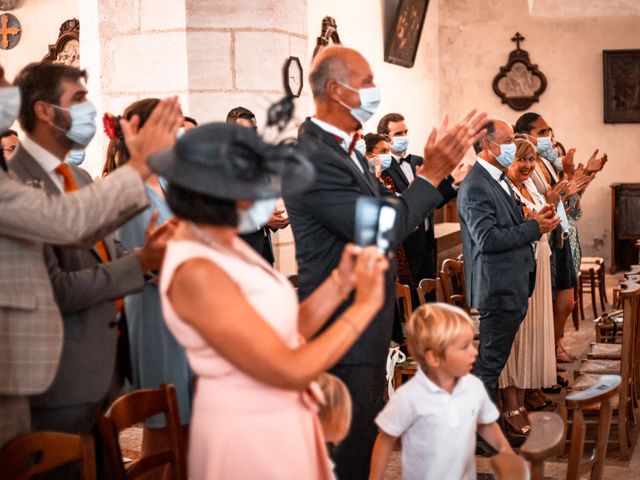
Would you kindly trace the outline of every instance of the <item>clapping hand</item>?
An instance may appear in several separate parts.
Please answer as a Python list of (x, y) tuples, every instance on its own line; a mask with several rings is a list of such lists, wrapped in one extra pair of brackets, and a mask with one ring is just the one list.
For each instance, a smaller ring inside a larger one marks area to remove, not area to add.
[(566, 174), (570, 175), (570, 176), (574, 174), (575, 168), (574, 157), (576, 149), (571, 147), (566, 153), (562, 160), (563, 169)]
[(453, 184), (459, 186), (473, 166), (469, 165), (471, 164), (461, 163), (452, 171), (451, 175), (454, 181)]
[(283, 216), (285, 209), (275, 209), (273, 213), (271, 218), (267, 224), (268, 227), (274, 230), (282, 229), (287, 227), (289, 225), (289, 221), (288, 217)]
[(377, 313), (384, 304), (385, 300), (385, 277), (384, 273), (388, 268), (389, 264), (386, 258), (380, 251), (377, 246), (369, 246), (360, 249), (357, 254), (354, 271), (355, 303), (365, 308), (373, 314)]
[(548, 233), (555, 229), (559, 225), (560, 221), (559, 217), (556, 213), (555, 209), (551, 204), (547, 204), (538, 212), (531, 215), (531, 219), (535, 220), (538, 223), (541, 234)]
[(483, 113), (477, 114), (475, 109), (467, 114), (462, 120), (448, 129), (448, 117), (445, 116), (439, 129), (434, 128), (431, 132), (424, 148), (424, 161), (422, 165), (416, 168), (416, 175), (426, 178), (432, 185), (436, 186), (451, 173), (454, 168), (458, 165), (470, 147), (487, 132), (480, 127), (486, 122), (487, 114)]
[(124, 119), (120, 120), (120, 124), (127, 148), (130, 154), (128, 165), (137, 170), (142, 177), (146, 178), (150, 173), (146, 165), (146, 161), (149, 156), (158, 151), (171, 146), (175, 143), (177, 130), (183, 123), (178, 97), (174, 96), (160, 101), (147, 120), (144, 126), (140, 129), (140, 118), (136, 115), (128, 121)]
[(594, 175), (589, 175), (587, 174), (583, 165), (579, 164), (571, 180), (570, 180), (566, 191), (565, 198), (567, 198), (579, 192), (583, 191), (586, 187), (595, 177)]
[(588, 160), (586, 167), (587, 174), (591, 174), (599, 172), (604, 166), (608, 160), (607, 153), (603, 154), (601, 157), (597, 157), (597, 153), (599, 152), (599, 149), (596, 149)]
[(177, 220), (174, 216), (158, 227), (155, 226), (158, 218), (158, 211), (154, 211), (148, 224), (145, 234), (145, 242), (143, 246), (136, 251), (140, 261), (142, 270), (146, 272), (160, 269), (168, 241), (171, 239), (177, 225)]

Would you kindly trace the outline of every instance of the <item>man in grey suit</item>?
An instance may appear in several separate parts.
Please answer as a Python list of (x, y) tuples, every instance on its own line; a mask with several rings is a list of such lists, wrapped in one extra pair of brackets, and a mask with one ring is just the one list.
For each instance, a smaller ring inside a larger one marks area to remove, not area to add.
[[(86, 249), (45, 245), (45, 257), (56, 301), (63, 317), (64, 333), (62, 356), (54, 381), (46, 391), (30, 398), (32, 429), (60, 431), (71, 433), (87, 433), (91, 431), (97, 413), (108, 406), (122, 388), (125, 373), (129, 368), (129, 351), (124, 318), (119, 322), (123, 296), (141, 291), (144, 287), (145, 273), (160, 268), (168, 233), (172, 230), (170, 224), (159, 228), (141, 249), (129, 252), (110, 234)], [(63, 163), (69, 150), (85, 148), (93, 129), (89, 128), (85, 139), (73, 135), (73, 117), (66, 109), (85, 104), (87, 92), (82, 80), (86, 76), (82, 70), (60, 64), (42, 63), (28, 65), (16, 77), (15, 84), (22, 89), (22, 105), (19, 120), (26, 137), (16, 153), (8, 162), (9, 170), (25, 183), (38, 186), (51, 195), (59, 195), (67, 191), (85, 187), (91, 183), (90, 174), (76, 166)], [(36, 109), (40, 101), (57, 106), (52, 120)], [(85, 119), (90, 126), (91, 116)]]
[[(53, 293), (43, 254), (43, 243), (62, 245), (91, 245), (148, 206), (148, 201), (142, 180), (150, 174), (144, 161), (150, 154), (173, 143), (180, 120), (177, 98), (162, 101), (144, 128), (138, 131), (136, 121), (123, 126), (133, 161), (103, 181), (96, 182), (73, 194), (51, 197), (41, 190), (21, 185), (8, 177), (4, 170), (0, 169), (0, 307), (0, 446), (13, 437), (30, 430), (29, 396), (42, 393), (51, 385), (58, 367), (62, 346), (63, 326)], [(0, 88), (8, 89), (8, 85), (0, 68)], [(45, 111), (44, 105), (40, 105), (41, 113)]]
[(477, 161), (462, 183), (458, 195), (458, 212), (460, 219), (468, 303), (480, 311), (480, 326), (478, 355), (473, 372), (483, 381), (492, 400), (497, 401), (499, 376), (508, 358), (516, 333), (527, 311), (528, 299), (534, 288), (536, 263), (531, 243), (557, 226), (560, 220), (551, 206), (544, 207), (539, 213), (526, 218), (512, 191), (512, 185), (503, 173), (515, 157), (514, 131), (509, 123), (499, 120), (491, 120), (485, 126), (487, 133), (474, 147), (478, 155)]

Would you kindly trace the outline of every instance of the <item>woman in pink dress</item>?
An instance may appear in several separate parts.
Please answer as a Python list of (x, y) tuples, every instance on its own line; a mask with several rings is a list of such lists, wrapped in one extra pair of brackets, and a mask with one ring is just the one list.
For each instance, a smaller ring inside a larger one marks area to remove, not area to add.
[[(160, 285), (165, 320), (178, 341), (184, 345), (192, 368), (199, 377), (193, 409), (189, 447), (189, 475), (193, 480), (237, 479), (331, 479), (330, 464), (308, 386), (322, 372), (334, 365), (357, 339), (382, 306), (384, 278), (387, 262), (374, 246), (362, 249), (348, 245), (338, 268), (301, 306), (290, 283), (237, 235), (258, 228), (271, 217), (281, 178), (272, 175), (278, 170), (288, 176), (286, 184), (301, 188), (308, 185), (312, 173), (305, 160), (282, 149), (264, 144), (253, 130), (230, 124), (208, 124), (188, 131), (171, 150), (150, 159), (151, 169), (168, 180), (167, 202), (181, 222), (167, 250)], [(318, 334), (319, 329), (354, 289), (355, 300), (329, 328)]]

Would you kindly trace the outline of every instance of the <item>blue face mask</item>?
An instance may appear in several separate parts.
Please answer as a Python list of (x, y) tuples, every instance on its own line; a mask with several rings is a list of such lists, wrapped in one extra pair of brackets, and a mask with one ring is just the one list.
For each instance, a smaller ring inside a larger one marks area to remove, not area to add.
[(558, 156), (557, 150), (553, 146), (550, 135), (546, 137), (538, 137), (536, 140), (536, 149), (539, 154), (548, 160), (552, 162), (556, 160)]
[(489, 139), (486, 139), (500, 147), (501, 152), (497, 157), (489, 150), (486, 150), (494, 156), (500, 165), (506, 168), (513, 163), (515, 156), (517, 148), (514, 143), (504, 144), (498, 144)]
[(86, 154), (86, 150), (72, 150), (68, 156), (67, 157), (66, 162), (69, 164), (76, 165), (80, 165), (84, 162)]
[(363, 124), (373, 116), (377, 110), (381, 100), (380, 88), (375, 87), (356, 89), (343, 83), (337, 82), (342, 86), (359, 94), (360, 104), (358, 107), (350, 107), (341, 101), (340, 104), (349, 110), (352, 116), (361, 123)]
[(382, 153), (384, 154), (379, 154), (378, 157), (380, 159), (381, 165), (381, 170), (383, 171), (389, 168), (391, 164), (392, 160), (392, 155), (389, 153)]
[(93, 103), (87, 100), (85, 102), (73, 105), (69, 108), (65, 108), (52, 104), (53, 107), (60, 110), (68, 111), (71, 117), (72, 124), (68, 130), (64, 130), (52, 123), (51, 124), (53, 127), (61, 131), (65, 131), (67, 137), (75, 143), (84, 147), (89, 144), (96, 132), (96, 117), (97, 111)]
[(239, 234), (245, 234), (252, 233), (257, 231), (268, 223), (275, 209), (277, 202), (275, 198), (268, 199), (256, 200), (247, 210), (238, 210), (239, 221), (238, 222)]
[(393, 151), (398, 153), (402, 153), (406, 152), (409, 143), (408, 141), (408, 137), (406, 136), (401, 136), (397, 137), (392, 137), (392, 143), (391, 147)]
[(14, 122), (19, 112), (21, 103), (21, 94), (18, 87), (2, 87), (0, 90), (0, 130), (3, 132), (9, 129)]
[(357, 140), (354, 146), (354, 149), (363, 155), (365, 154), (366, 150), (366, 142), (362, 138), (358, 140)]

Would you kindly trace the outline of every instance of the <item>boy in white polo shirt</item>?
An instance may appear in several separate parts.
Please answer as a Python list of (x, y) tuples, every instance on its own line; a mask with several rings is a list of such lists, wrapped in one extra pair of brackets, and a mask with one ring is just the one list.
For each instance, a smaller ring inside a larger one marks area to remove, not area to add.
[(380, 430), (372, 455), (371, 480), (382, 480), (387, 462), (398, 437), (402, 437), (402, 478), (406, 480), (476, 479), (475, 454), (476, 431), (499, 452), (513, 452), (496, 421), (500, 414), (490, 399), (481, 381), (470, 373), (478, 352), (473, 342), (474, 328), (472, 321), (463, 310), (444, 304), (426, 304), (416, 310), (407, 325), (407, 340), (409, 351), (420, 367), (413, 378), (399, 388), (375, 420)]

